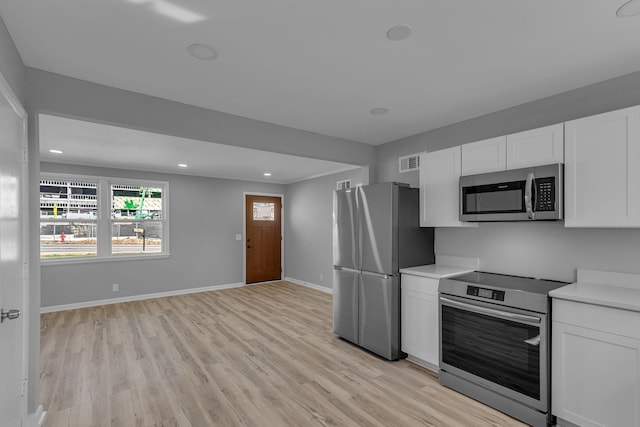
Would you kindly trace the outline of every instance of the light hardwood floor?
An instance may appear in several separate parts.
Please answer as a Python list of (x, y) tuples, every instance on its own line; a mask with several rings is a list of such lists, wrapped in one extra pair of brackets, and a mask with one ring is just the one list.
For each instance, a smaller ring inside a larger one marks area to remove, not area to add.
[(524, 425), (505, 415), (439, 385), (435, 375), (406, 361), (387, 362), (336, 337), (331, 332), (331, 295), (286, 282), (276, 282), (239, 288), (59, 312), (42, 315), (41, 362), (41, 400), (48, 414), (44, 426), (262, 426), (519, 426)]

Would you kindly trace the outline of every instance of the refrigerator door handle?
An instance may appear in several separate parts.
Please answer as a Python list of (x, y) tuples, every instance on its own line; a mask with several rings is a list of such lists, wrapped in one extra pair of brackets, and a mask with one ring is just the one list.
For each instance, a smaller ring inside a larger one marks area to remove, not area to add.
[(363, 270), (362, 273), (364, 275), (380, 278), (381, 278), (386, 280), (396, 275), (389, 275), (381, 273), (378, 273), (366, 271)]
[(350, 268), (338, 266), (334, 266), (334, 270), (345, 271), (345, 272), (360, 273), (360, 270), (358, 270)]

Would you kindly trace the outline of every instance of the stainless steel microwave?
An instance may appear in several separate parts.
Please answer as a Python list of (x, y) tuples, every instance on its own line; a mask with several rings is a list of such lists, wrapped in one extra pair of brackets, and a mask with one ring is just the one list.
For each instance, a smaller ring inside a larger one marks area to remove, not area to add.
[(460, 220), (472, 222), (489, 221), (520, 221), (543, 220), (563, 220), (563, 164), (550, 164), (541, 166), (466, 176), (461, 176), (459, 181), (460, 189)]

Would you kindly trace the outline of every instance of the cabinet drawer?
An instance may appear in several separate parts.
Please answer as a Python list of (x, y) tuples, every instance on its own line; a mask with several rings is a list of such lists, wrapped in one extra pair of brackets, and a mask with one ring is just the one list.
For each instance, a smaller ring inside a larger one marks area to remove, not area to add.
[(421, 276), (416, 276), (408, 274), (402, 274), (401, 279), (401, 288), (405, 290), (433, 295), (437, 295), (438, 293), (439, 279), (430, 278)]
[(563, 300), (554, 298), (552, 302), (552, 321), (558, 322), (610, 333), (637, 339), (640, 339), (640, 312), (626, 310), (579, 302)]

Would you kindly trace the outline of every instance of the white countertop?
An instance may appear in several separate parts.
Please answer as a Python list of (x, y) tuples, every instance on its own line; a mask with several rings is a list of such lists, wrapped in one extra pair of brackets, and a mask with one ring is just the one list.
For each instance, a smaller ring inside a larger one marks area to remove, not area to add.
[(437, 264), (429, 264), (431, 265), (426, 265), (407, 268), (399, 269), (400, 273), (404, 274), (408, 274), (437, 279), (444, 278), (467, 273), (474, 271), (474, 269), (456, 266)]
[(551, 291), (549, 295), (554, 298), (580, 302), (616, 308), (640, 312), (640, 289), (612, 285), (610, 284), (598, 284), (577, 282)]

